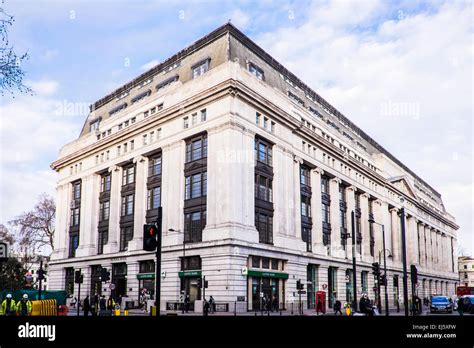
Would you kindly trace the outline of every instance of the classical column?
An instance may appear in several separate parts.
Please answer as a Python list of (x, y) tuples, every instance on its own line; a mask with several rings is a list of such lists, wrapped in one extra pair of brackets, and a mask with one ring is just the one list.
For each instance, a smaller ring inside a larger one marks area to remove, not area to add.
[(91, 174), (82, 178), (81, 193), (81, 207), (80, 222), (79, 245), (76, 252), (77, 257), (89, 256), (97, 253), (98, 216), (99, 202), (100, 176), (96, 174)]
[(426, 240), (426, 253), (427, 257), (426, 268), (431, 271), (433, 267), (433, 261), (432, 263), (433, 258), (431, 240), (431, 229), (429, 225), (425, 223), (424, 228)]
[(398, 209), (396, 208), (392, 208), (391, 210), (390, 208), (391, 218), (391, 224), (392, 232), (391, 236), (392, 244), (392, 252), (393, 260), (396, 261), (400, 261), (401, 259), (401, 254), (400, 231), (400, 218), (398, 215)]
[(108, 232), (108, 242), (104, 246), (104, 254), (118, 252), (119, 247), (120, 229), (119, 220), (120, 222), (121, 198), (122, 174), (122, 167), (114, 166), (108, 169), (111, 174), (111, 180), (110, 203), (109, 223)]
[[(292, 181), (289, 187), (294, 187), (293, 198), (293, 210), (292, 215), (294, 218), (294, 222), (292, 230), (294, 233), (293, 237), (300, 239), (302, 238), (301, 227), (301, 200), (300, 177), (300, 167), (303, 163), (303, 159), (297, 156), (293, 156), (293, 170)], [(289, 176), (291, 180), (291, 175), (289, 175)]]
[(142, 234), (143, 230), (143, 226), (146, 222), (147, 198), (147, 188), (148, 158), (140, 155), (132, 159), (135, 166), (136, 175), (135, 184), (134, 211), (134, 216), (133, 239), (128, 243), (128, 251), (138, 250), (142, 250), (143, 246), (143, 238)]
[[(381, 208), (382, 206), (382, 200), (377, 199), (372, 202), (373, 214), (375, 222), (379, 223), (377, 224), (373, 224), (373, 230), (375, 243), (374, 248), (374, 256), (378, 263), (378, 258), (379, 254), (383, 249), (383, 239), (382, 228), (379, 224), (383, 224), (383, 217)], [(385, 233), (385, 238), (387, 239), (387, 230), (387, 226), (384, 225)], [(388, 243), (386, 239), (385, 242)], [(383, 258), (383, 253), (382, 256)]]
[[(346, 197), (347, 217), (346, 215), (347, 221), (347, 232), (351, 237), (346, 239), (346, 256), (348, 259), (352, 259), (352, 239), (353, 241), (352, 230), (351, 213), (354, 211), (355, 214), (355, 193), (358, 189), (354, 186), (350, 186), (346, 188)], [(358, 254), (356, 247), (356, 255)], [(354, 229), (357, 234), (356, 228)]]
[(412, 264), (419, 265), (418, 250), (418, 242), (417, 223), (417, 219), (410, 215), (407, 215), (406, 241), (407, 251), (407, 264), (410, 265)]
[(330, 201), (330, 212), (331, 234), (331, 255), (334, 256), (343, 258), (345, 253), (344, 252), (341, 243), (340, 225), (339, 216), (339, 210), (340, 206), (339, 201), (339, 186), (341, 182), (340, 178), (332, 178), (329, 183)]
[(370, 234), (368, 218), (368, 212), (369, 196), (366, 192), (360, 196), (361, 221), (362, 245), (362, 255), (365, 260), (368, 261), (372, 260), (372, 256), (370, 254)]
[[(311, 199), (312, 223), (312, 232), (313, 252), (320, 255), (327, 255), (327, 248), (323, 245), (322, 222), (322, 218), (321, 213), (322, 209), (321, 196), (321, 177), (324, 173), (323, 169), (317, 168), (311, 169), (311, 189), (312, 194)], [(327, 276), (327, 268), (326, 270), (326, 278)]]
[(54, 240), (54, 251), (51, 256), (51, 260), (62, 259), (67, 258), (68, 246), (69, 223), (70, 207), (71, 186), (70, 183), (65, 183), (67, 184), (58, 185), (56, 189), (57, 193), (56, 212), (56, 218)]
[(420, 266), (426, 267), (426, 260), (425, 256), (426, 254), (425, 241), (424, 224), (420, 221), (418, 221), (417, 227), (418, 233), (418, 237), (420, 252), (420, 258), (419, 262)]
[(434, 270), (439, 270), (439, 247), (438, 236), (438, 232), (434, 227), (432, 230), (433, 251), (434, 258), (434, 262), (433, 266)]

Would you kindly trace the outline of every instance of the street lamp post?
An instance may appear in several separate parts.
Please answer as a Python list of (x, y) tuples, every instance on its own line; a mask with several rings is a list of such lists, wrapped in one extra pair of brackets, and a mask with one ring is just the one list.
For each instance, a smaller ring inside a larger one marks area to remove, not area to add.
[[(388, 294), (387, 287), (388, 280), (387, 278), (386, 257), (385, 239), (385, 235), (384, 224), (377, 223), (372, 217), (369, 218), (369, 223), (373, 223), (378, 225), (381, 226), (382, 230), (383, 251), (384, 259), (384, 275), (385, 279), (384, 286), (385, 304), (386, 316), (390, 315), (389, 314)], [(379, 263), (380, 265), (380, 260), (381, 252), (379, 252)], [(379, 295), (380, 297), (380, 293), (379, 291)]]
[[(183, 231), (183, 259), (182, 263), (183, 273), (184, 271), (185, 253), (185, 249), (186, 243), (184, 233)], [(182, 314), (184, 314), (185, 309), (186, 291), (186, 284), (184, 284), (183, 300), (182, 307)], [(172, 232), (182, 232), (171, 228), (167, 231)], [(183, 274), (183, 279), (184, 277), (184, 272)], [(184, 280), (183, 281), (184, 283)]]

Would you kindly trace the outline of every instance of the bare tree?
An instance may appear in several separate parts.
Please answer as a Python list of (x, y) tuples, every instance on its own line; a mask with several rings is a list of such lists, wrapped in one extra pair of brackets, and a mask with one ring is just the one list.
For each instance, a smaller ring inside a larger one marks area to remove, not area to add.
[(32, 211), (24, 213), (9, 223), (16, 228), (19, 236), (18, 243), (19, 253), (25, 265), (30, 262), (36, 255), (49, 249), (54, 250), (55, 215), (56, 211), (56, 207), (53, 198), (43, 193), (39, 198), (39, 201)]
[(5, 91), (9, 91), (12, 95), (16, 89), (23, 93), (32, 93), (32, 89), (23, 84), (23, 80), (25, 73), (21, 66), (22, 62), (28, 59), (29, 57), (28, 53), (17, 55), (10, 44), (8, 37), (8, 28), (13, 25), (14, 17), (6, 13), (4, 9), (0, 7), (0, 95), (4, 95)]
[(15, 240), (14, 236), (10, 232), (6, 226), (2, 224), (0, 224), (0, 241), (2, 241), (8, 243), (12, 248), (13, 244), (14, 246)]

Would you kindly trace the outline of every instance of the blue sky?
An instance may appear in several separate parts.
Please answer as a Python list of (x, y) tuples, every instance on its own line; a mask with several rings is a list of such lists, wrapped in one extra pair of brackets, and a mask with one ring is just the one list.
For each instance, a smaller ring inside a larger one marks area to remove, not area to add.
[[(10, 39), (18, 52), (28, 51), (32, 57), (23, 66), (27, 73), (27, 82), (36, 92), (36, 96), (3, 97), (0, 104), (1, 118), (0, 224), (33, 207), (36, 197), (43, 191), (53, 194), (55, 189), (55, 174), (48, 168), (62, 145), (76, 138), (80, 132), (88, 105), (229, 20), (329, 101), (441, 193), (446, 207), (457, 219), (461, 227), (460, 240), (466, 252), (474, 253), (473, 225), (472, 106), (473, 5), (466, 1), (447, 2), (385, 1), (99, 1), (8, 1), (2, 6), (17, 19), (10, 32)], [(417, 110), (414, 114), (387, 114), (383, 112), (385, 105), (410, 104)], [(60, 112), (65, 105), (74, 106), (73, 112)]]

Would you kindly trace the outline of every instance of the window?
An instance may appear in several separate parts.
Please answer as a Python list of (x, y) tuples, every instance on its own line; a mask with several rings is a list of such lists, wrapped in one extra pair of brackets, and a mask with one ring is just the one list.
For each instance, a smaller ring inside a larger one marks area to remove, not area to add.
[(272, 202), (272, 179), (268, 177), (259, 174), (255, 174), (255, 197), (258, 199), (268, 202)]
[(143, 137), (143, 145), (147, 145), (147, 134), (144, 134)]
[(71, 218), (70, 225), (71, 227), (75, 226), (79, 226), (80, 220), (80, 207), (76, 207), (76, 208), (71, 209)]
[(101, 193), (106, 192), (110, 192), (111, 186), (111, 174), (106, 174), (101, 176), (101, 182), (100, 191)]
[(278, 259), (271, 259), (271, 269), (276, 270), (278, 270)]
[(148, 260), (144, 261), (140, 261), (139, 264), (139, 273), (154, 273), (155, 271), (155, 264), (154, 260)]
[(199, 173), (185, 177), (185, 199), (190, 199), (200, 197), (206, 195), (207, 187), (207, 172)]
[(130, 167), (123, 168), (122, 184), (123, 186), (128, 185), (134, 183), (135, 179), (135, 168), (134, 166), (130, 166)]
[(108, 231), (106, 230), (99, 230), (98, 233), (98, 254), (103, 254), (103, 248), (106, 243), (107, 245), (108, 239)]
[(78, 249), (79, 241), (79, 234), (77, 233), (70, 233), (69, 238), (69, 257), (75, 257), (76, 251), (77, 247)]
[(177, 75), (174, 76), (163, 81), (156, 86), (156, 91), (160, 91), (160, 90), (164, 89), (169, 86), (175, 82), (179, 80), (179, 76)]
[(202, 135), (191, 139), (187, 141), (186, 148), (186, 162), (189, 162), (201, 159), (207, 157), (207, 137), (206, 135)]
[(329, 181), (327, 177), (321, 177), (321, 192), (329, 195)]
[(149, 159), (148, 173), (148, 177), (161, 175), (162, 165), (162, 159), (161, 155), (154, 157)]
[(181, 258), (182, 262), (181, 265), (181, 269), (184, 270), (200, 270), (201, 268), (201, 258), (198, 256), (191, 256), (189, 257)]
[(206, 224), (206, 211), (200, 210), (201, 211), (190, 212), (185, 214), (185, 242), (198, 242), (202, 241), (202, 231)]
[(256, 256), (252, 256), (252, 268), (260, 268), (260, 257)]
[(306, 195), (301, 195), (301, 215), (307, 217), (311, 217), (311, 202), (310, 204), (311, 197), (310, 197)]
[(100, 119), (98, 119), (96, 120), (91, 122), (90, 125), (90, 132), (92, 132), (99, 129), (100, 121)]
[(161, 187), (157, 186), (159, 187), (152, 188), (148, 190), (147, 199), (147, 210), (155, 209), (159, 207), (161, 203)]
[(264, 80), (264, 74), (263, 70), (256, 65), (252, 63), (249, 63), (249, 72), (253, 74), (258, 78), (261, 80)]
[(288, 90), (288, 95), (291, 100), (300, 105), (304, 107), (304, 101), (294, 94), (289, 91)]
[(184, 117), (183, 120), (183, 128), (185, 129), (189, 128), (189, 119), (188, 117)]
[(197, 124), (198, 118), (197, 113), (193, 113), (191, 116), (191, 121), (193, 126)]
[(311, 251), (312, 236), (311, 232), (311, 228), (307, 227), (302, 227), (302, 241), (306, 243), (307, 243), (307, 251)]
[(105, 202), (100, 202), (99, 207), (99, 220), (100, 222), (109, 220), (110, 208), (110, 201), (103, 201)]
[(269, 269), (270, 267), (270, 259), (265, 257), (263, 257), (262, 260), (262, 264), (261, 268), (265, 269)]
[(162, 129), (160, 128), (158, 129), (157, 130), (157, 139), (160, 139), (161, 137)]
[(134, 150), (134, 140), (131, 140), (130, 143), (130, 150)]
[(329, 205), (323, 203), (322, 206), (322, 211), (321, 209), (322, 215), (322, 219), (323, 223), (325, 223), (329, 224), (330, 222), (330, 209)]
[(361, 274), (361, 286), (363, 294), (368, 292), (368, 272), (364, 271), (362, 271)]
[(209, 70), (209, 59), (204, 60), (206, 61), (201, 62), (196, 65), (192, 67), (192, 77), (193, 79), (204, 74), (205, 73)]
[(268, 125), (268, 118), (266, 117), (264, 117), (263, 128), (267, 129)]
[(79, 200), (81, 197), (81, 182), (79, 181), (74, 183), (73, 184), (73, 199), (75, 200)]
[(201, 117), (201, 122), (202, 122), (206, 121), (207, 118), (207, 114), (206, 109), (204, 109), (200, 111)]
[(134, 209), (134, 194), (129, 194), (131, 195), (122, 196), (121, 216), (126, 216), (133, 215)]
[(272, 234), (273, 230), (273, 220), (272, 216), (270, 216), (264, 213), (256, 212), (255, 215), (255, 221), (256, 229), (258, 230), (259, 234), (259, 241), (260, 243), (271, 244), (273, 243), (273, 238)]
[(302, 166), (300, 168), (300, 181), (301, 185), (304, 185), (309, 187), (311, 186), (310, 181), (310, 170), (308, 167)]
[(275, 122), (272, 121), (271, 124), (271, 128), (270, 129), (271, 133), (274, 133), (275, 131)]
[(255, 154), (257, 161), (261, 162), (270, 166), (272, 165), (272, 148), (270, 144), (261, 139), (256, 139), (255, 144)]
[(129, 241), (133, 239), (133, 227), (131, 226), (127, 227), (122, 227), (120, 230), (120, 251), (124, 251), (128, 250), (128, 245)]
[(261, 114), (257, 112), (256, 115), (256, 125), (260, 126), (258, 125), (260, 125)]

